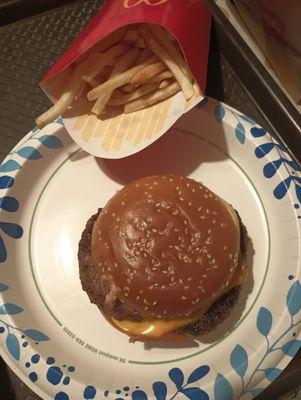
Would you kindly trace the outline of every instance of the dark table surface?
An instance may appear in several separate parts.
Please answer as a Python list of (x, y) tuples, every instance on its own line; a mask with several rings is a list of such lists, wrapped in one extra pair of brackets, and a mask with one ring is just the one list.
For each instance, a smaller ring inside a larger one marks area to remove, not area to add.
[[(0, 0), (0, 146), (0, 162), (10, 150), (34, 125), (35, 117), (46, 109), (50, 104), (49, 100), (44, 96), (38, 86), (39, 81), (54, 61), (72, 41), (98, 9), (103, 0), (83, 0), (77, 1), (65, 0), (66, 5), (58, 7), (63, 1), (26, 2), (22, 0), (22, 8), (9, 10), (9, 6), (16, 6), (16, 1), (6, 1)], [(239, 79), (233, 72), (225, 59), (213, 26), (209, 61), (207, 94), (225, 102), (251, 117), (264, 127), (268, 127), (268, 123), (260, 110), (248, 93), (247, 89), (241, 85)], [(36, 400), (40, 398), (30, 391), (22, 382), (5, 364), (0, 357), (0, 400)], [(281, 394), (292, 389), (301, 381), (300, 372), (301, 357), (295, 359), (285, 371), (269, 389), (259, 396), (258, 400), (275, 399)], [(47, 7), (53, 9), (34, 15), (30, 15), (38, 11), (44, 11)], [(1, 14), (1, 7), (4, 3), (5, 8)]]

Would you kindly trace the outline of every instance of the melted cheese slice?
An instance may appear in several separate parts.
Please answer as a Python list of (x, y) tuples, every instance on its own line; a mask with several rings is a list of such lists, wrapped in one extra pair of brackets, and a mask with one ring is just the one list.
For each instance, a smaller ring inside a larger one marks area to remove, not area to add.
[[(194, 322), (200, 319), (200, 315), (196, 318), (187, 318), (164, 320), (157, 319), (155, 320), (150, 320), (141, 322), (137, 322), (125, 320), (121, 321), (113, 318), (112, 319), (113, 324), (121, 331), (129, 335), (134, 336), (142, 336), (146, 338), (159, 338), (182, 327)], [(247, 269), (244, 263), (242, 263), (241, 266), (237, 267), (227, 288), (221, 295), (221, 296), (235, 287), (241, 285), (245, 282)]]

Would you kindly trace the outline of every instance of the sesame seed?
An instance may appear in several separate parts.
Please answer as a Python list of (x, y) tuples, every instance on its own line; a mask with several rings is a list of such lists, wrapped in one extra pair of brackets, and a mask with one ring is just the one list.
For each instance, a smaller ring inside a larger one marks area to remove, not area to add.
[(121, 205), (124, 206), (125, 204), (125, 202), (123, 201), (121, 201)]
[(224, 246), (223, 249), (224, 251), (228, 249), (228, 246)]
[(188, 286), (186, 286), (185, 285), (184, 290), (188, 290), (190, 288), (189, 284)]
[(114, 213), (111, 214), (113, 218), (114, 217), (117, 215)]
[(189, 202), (188, 205), (191, 206), (192, 206), (192, 202)]
[(183, 300), (187, 300), (187, 297), (185, 296), (181, 296), (182, 301)]
[(225, 227), (228, 226), (224, 223), (221, 223), (220, 225), (221, 227)]
[(142, 294), (143, 292), (142, 288), (139, 292), (139, 294)]
[(217, 214), (217, 212), (216, 211), (212, 211), (212, 214), (216, 216)]
[(163, 315), (167, 315), (168, 311), (167, 313), (167, 310), (164, 310), (163, 313)]
[(174, 181), (171, 177), (169, 180), (170, 182), (174, 182)]
[(201, 275), (203, 278), (207, 278), (207, 276), (208, 275), (205, 274)]
[(136, 300), (139, 300), (140, 298), (140, 296), (138, 294), (136, 297)]
[(179, 282), (181, 284), (183, 284), (183, 281), (180, 277)]
[(233, 257), (232, 253), (229, 253), (229, 258), (231, 261)]
[(174, 209), (176, 210), (172, 211), (172, 215), (178, 215), (179, 213), (178, 209)]
[(126, 291), (130, 291), (130, 288), (126, 286), (127, 287), (124, 287), (125, 292)]
[(99, 262), (98, 265), (100, 268), (102, 266), (102, 262)]
[(158, 303), (158, 301), (155, 301), (151, 304), (154, 306), (156, 306)]
[(113, 264), (115, 268), (118, 268), (118, 266), (117, 262), (113, 262), (115, 263)]
[(192, 277), (188, 277), (187, 280), (187, 281), (191, 281), (192, 279)]
[(127, 297), (128, 297), (128, 293), (126, 292), (123, 294)]
[(179, 197), (179, 200), (182, 202), (185, 200), (181, 197)]
[(206, 213), (209, 214), (209, 209), (206, 209)]
[(202, 207), (200, 205), (198, 208), (198, 211), (201, 211), (202, 209)]
[(162, 284), (161, 289), (165, 289), (166, 287), (167, 286), (163, 285)]
[(146, 306), (144, 309), (146, 311), (150, 308)]
[(194, 193), (196, 191), (195, 188), (192, 188), (192, 192)]

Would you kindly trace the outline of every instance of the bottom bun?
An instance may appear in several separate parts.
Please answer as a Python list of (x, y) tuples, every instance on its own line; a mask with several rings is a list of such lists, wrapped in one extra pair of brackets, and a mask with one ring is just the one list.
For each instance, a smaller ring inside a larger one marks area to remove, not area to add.
[[(110, 291), (110, 284), (102, 279), (100, 274), (95, 269), (91, 259), (91, 240), (93, 225), (102, 209), (99, 209), (97, 214), (94, 215), (89, 219), (83, 232), (79, 244), (78, 254), (80, 278), (83, 290), (86, 292), (91, 302), (97, 305), (100, 310), (109, 322), (117, 328), (116, 324), (114, 324), (113, 319), (118, 320), (128, 320), (140, 322), (144, 320), (139, 313), (129, 308), (121, 301), (117, 297), (111, 300), (109, 306), (107, 296)], [(203, 335), (213, 330), (228, 317), (233, 307), (238, 301), (240, 290), (240, 286), (236, 286), (220, 297), (200, 319), (176, 330), (159, 337), (147, 337), (143, 335), (132, 335), (128, 333), (131, 342), (140, 341), (184, 341), (193, 336)], [(245, 254), (245, 241), (246, 233), (241, 224), (241, 252)]]

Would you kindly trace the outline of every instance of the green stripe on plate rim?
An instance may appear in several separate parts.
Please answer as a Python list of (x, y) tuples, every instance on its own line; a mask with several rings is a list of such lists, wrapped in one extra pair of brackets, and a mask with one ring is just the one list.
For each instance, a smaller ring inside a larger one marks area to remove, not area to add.
[[(236, 161), (227, 153), (222, 150), (214, 143), (195, 134), (186, 131), (185, 133), (189, 134), (211, 145), (216, 149), (229, 157), (242, 172), (248, 180), (253, 188), (259, 199), (263, 210), (268, 232), (268, 255), (266, 264), (264, 277), (258, 292), (253, 303), (243, 318), (240, 319), (230, 332), (229, 332), (219, 340), (201, 350), (186, 356), (164, 361), (152, 361), (148, 362), (146, 361), (128, 360), (128, 363), (140, 365), (150, 365), (167, 364), (182, 361), (194, 357), (211, 349), (223, 341), (238, 328), (250, 313), (256, 304), (264, 286), (269, 268), (270, 255), (271, 251), (271, 240), (270, 229), (265, 208), (261, 198), (255, 186), (248, 175)], [(30, 266), (31, 271), (34, 282), (40, 297), (47, 310), (49, 313), (59, 326), (63, 325), (55, 315), (44, 298), (40, 289), (35, 275), (31, 251), (32, 235), (32, 229), (35, 216), (38, 207), (41, 199), (46, 189), (53, 178), (56, 174), (66, 163), (69, 160), (82, 149), (78, 149), (70, 154), (56, 169), (51, 175), (45, 184), (40, 194), (34, 207), (30, 223), (28, 246)]]

